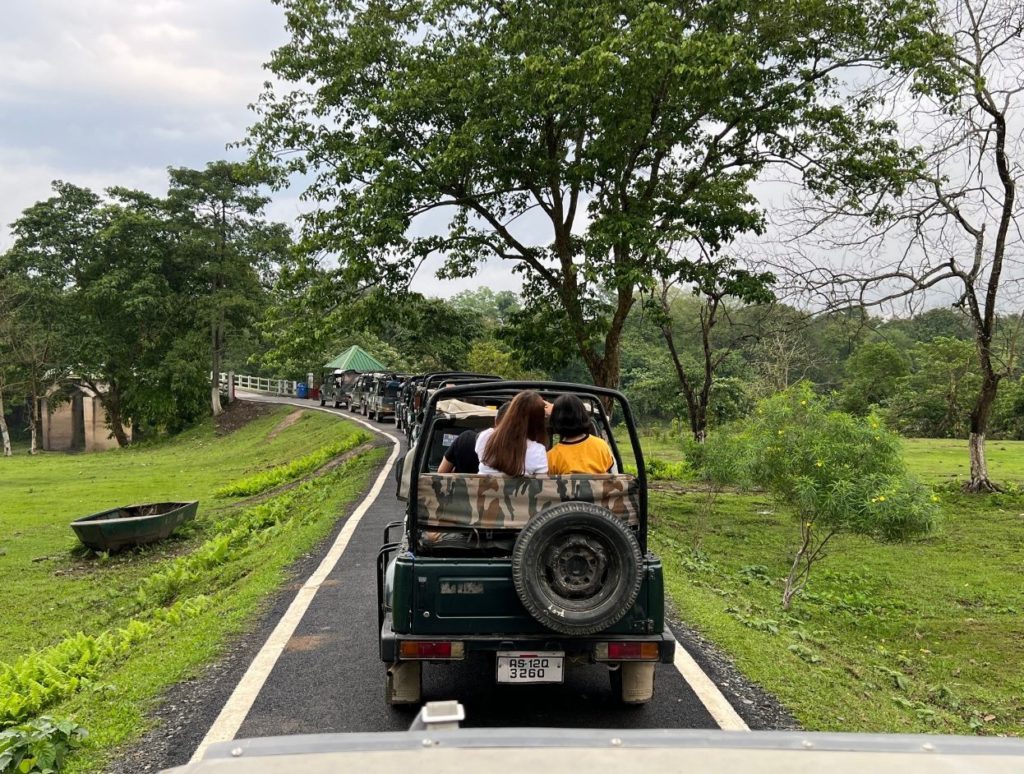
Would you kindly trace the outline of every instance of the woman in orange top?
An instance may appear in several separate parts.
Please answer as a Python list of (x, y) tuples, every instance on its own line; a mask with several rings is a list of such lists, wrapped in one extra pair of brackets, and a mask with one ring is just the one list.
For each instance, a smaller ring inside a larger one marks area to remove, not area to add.
[(592, 435), (593, 423), (581, 399), (574, 394), (567, 394), (555, 399), (550, 419), (551, 430), (560, 436), (560, 441), (548, 453), (548, 474), (567, 474), (571, 473), (600, 474), (614, 472), (615, 461), (609, 446), (602, 438)]

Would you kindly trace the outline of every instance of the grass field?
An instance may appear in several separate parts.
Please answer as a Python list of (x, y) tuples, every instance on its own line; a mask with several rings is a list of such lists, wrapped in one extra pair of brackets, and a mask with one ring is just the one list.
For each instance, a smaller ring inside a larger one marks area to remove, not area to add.
[[(966, 440), (958, 439), (905, 439), (905, 460), (909, 470), (924, 481), (938, 483), (969, 477), (970, 467)], [(1024, 441), (1009, 441), (989, 440), (985, 446), (990, 475), (998, 482), (1017, 484), (1024, 484)]]
[[(936, 534), (907, 545), (884, 545), (856, 537), (840, 537), (788, 614), (780, 608), (781, 586), (798, 535), (791, 516), (765, 496), (723, 493), (711, 504), (702, 492), (656, 491), (652, 496), (652, 544), (665, 562), (668, 590), (680, 615), (734, 658), (739, 669), (780, 698), (808, 730), (968, 733), (1021, 735), (1024, 724), (1024, 596), (1020, 591), (1024, 564), (1024, 497), (1018, 494), (966, 496), (940, 486), (944, 514)], [(907, 466), (927, 483), (941, 484), (964, 473), (966, 443), (915, 439), (906, 442)], [(998, 481), (1018, 484), (1024, 480), (1024, 442), (991, 442), (989, 449), (990, 468)]]
[[(85, 690), (64, 691), (43, 708), (47, 714), (74, 717), (91, 731), (87, 747), (72, 759), (69, 771), (100, 770), (113, 748), (143, 731), (146, 725), (146, 710), (166, 687), (195, 673), (216, 654), (229, 637), (243, 631), (254, 618), (263, 600), (284, 582), (288, 567), (331, 531), (339, 513), (366, 488), (369, 474), (383, 450), (365, 453), (336, 470), (255, 507), (233, 505), (233, 500), (214, 500), (212, 492), (232, 481), (286, 463), (362, 430), (316, 411), (306, 412), (292, 424), (281, 421), (292, 412), (282, 407), (225, 437), (217, 437), (209, 423), (162, 444), (89, 455), (46, 455), (0, 459), (0, 564), (5, 582), (0, 588), (4, 625), (0, 631), (0, 661), (15, 665), (31, 650), (40, 658), (52, 658), (80, 632), (103, 639), (136, 620), (144, 633), (124, 653), (101, 664), (100, 675), (91, 674)], [(150, 549), (99, 557), (80, 548), (68, 525), (72, 518), (119, 504), (168, 499), (200, 499), (200, 517), (181, 535)]]
[[(904, 439), (905, 461), (911, 473), (929, 483), (937, 484), (967, 477), (970, 469), (966, 439)], [(991, 474), (996, 481), (1024, 485), (1024, 441), (1009, 441), (989, 440), (986, 449)], [(671, 462), (679, 462), (685, 459), (682, 443), (661, 427), (647, 428), (641, 435), (645, 457)], [(628, 439), (623, 435), (618, 440), (624, 451), (628, 446)]]

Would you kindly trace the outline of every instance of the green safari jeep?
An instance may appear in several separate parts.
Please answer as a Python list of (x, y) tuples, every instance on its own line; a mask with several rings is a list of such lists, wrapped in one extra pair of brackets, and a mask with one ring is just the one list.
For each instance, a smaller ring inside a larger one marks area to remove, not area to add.
[[(376, 564), (381, 657), (386, 666), (386, 697), (389, 704), (420, 703), (422, 664), (485, 657), (493, 660), (496, 682), (504, 684), (562, 683), (568, 667), (594, 663), (609, 671), (611, 688), (624, 703), (643, 704), (652, 698), (656, 662), (672, 663), (676, 641), (665, 625), (663, 577), (660, 560), (647, 550), (648, 503), (643, 458), (631, 409), (621, 392), (589, 386), (557, 383), (502, 381), (450, 386), (431, 394), (425, 410), (422, 433), (397, 470), (399, 499), (406, 502), (405, 519), (388, 525)], [(605, 406), (618, 414), (627, 431), (637, 472), (510, 477), (436, 472), (446, 449), (464, 431), (492, 427), (497, 407), (524, 389), (536, 390), (549, 400), (568, 392), (578, 394), (590, 411), (596, 433), (610, 443), (618, 471), (625, 470)]]

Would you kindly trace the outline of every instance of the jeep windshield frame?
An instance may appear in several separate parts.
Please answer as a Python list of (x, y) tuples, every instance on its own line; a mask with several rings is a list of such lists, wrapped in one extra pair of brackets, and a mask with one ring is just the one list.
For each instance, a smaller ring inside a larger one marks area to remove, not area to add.
[[(639, 529), (637, 537), (642, 551), (647, 554), (648, 516), (648, 497), (645, 464), (635, 420), (628, 401), (622, 393), (612, 389), (580, 384), (536, 381), (489, 381), (453, 385), (439, 389), (428, 395), (422, 414), (422, 426), (428, 430), (421, 438), (427, 437), (438, 413), (436, 404), (447, 399), (470, 398), (505, 402), (524, 390), (534, 390), (547, 398), (569, 393), (593, 398), (609, 433), (609, 443), (621, 470), (622, 458), (612, 431), (611, 417), (604, 407), (604, 401), (609, 400), (622, 411), (622, 420), (626, 427), (637, 469), (636, 476), (639, 489)], [(406, 529), (411, 546), (419, 532), (418, 515), (418, 499), (415, 494), (419, 476), (424, 474), (424, 460), (429, 452), (429, 444), (420, 442), (413, 448), (411, 483), (407, 505)]]

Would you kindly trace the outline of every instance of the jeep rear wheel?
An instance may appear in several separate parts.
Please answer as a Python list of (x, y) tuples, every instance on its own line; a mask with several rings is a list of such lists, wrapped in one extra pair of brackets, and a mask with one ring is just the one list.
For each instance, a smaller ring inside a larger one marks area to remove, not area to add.
[(530, 521), (517, 538), (512, 555), (512, 575), (518, 597), (531, 616), (552, 630), (568, 635), (585, 635), (599, 632), (615, 624), (632, 608), (639, 594), (643, 575), (643, 559), (638, 541), (629, 526), (604, 507), (585, 502), (565, 502), (548, 509)]

